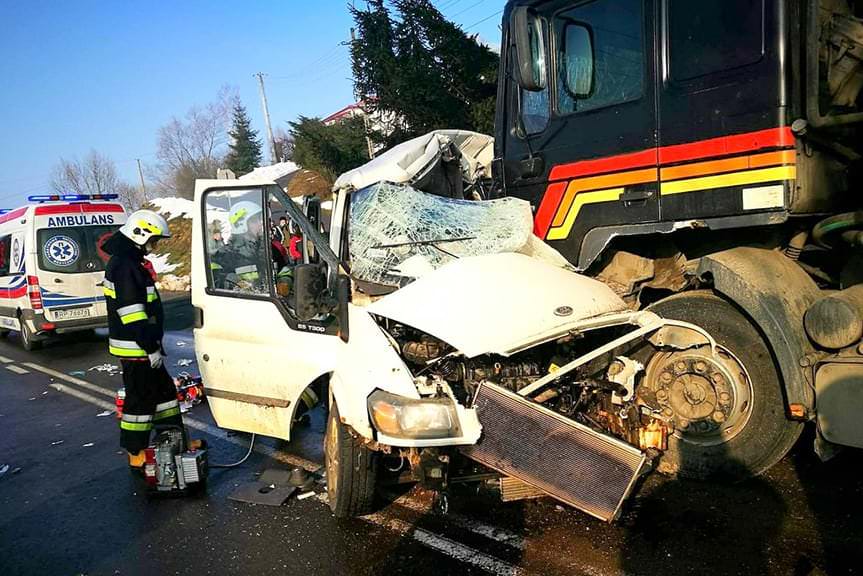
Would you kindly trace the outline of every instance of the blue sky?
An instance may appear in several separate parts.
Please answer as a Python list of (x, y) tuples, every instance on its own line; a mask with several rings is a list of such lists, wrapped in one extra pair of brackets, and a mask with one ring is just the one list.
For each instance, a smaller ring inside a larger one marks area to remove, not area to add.
[[(273, 127), (284, 126), (299, 115), (326, 116), (353, 101), (348, 48), (339, 44), (348, 39), (352, 23), (346, 0), (229, 2), (220, 0), (149, 1), (93, 0), (0, 0), (0, 143), (0, 208), (19, 206), (29, 194), (48, 193), (51, 169), (61, 158), (76, 159), (94, 149), (113, 158), (122, 177), (137, 183), (135, 157), (147, 163), (155, 162), (156, 130), (173, 116), (182, 117), (190, 106), (211, 102), (223, 84), (235, 85), (260, 134), (265, 133), (254, 72), (268, 73), (267, 90)], [(445, 15), (469, 31), (495, 44), (499, 42), (499, 26), (504, 0), (434, 0)]]

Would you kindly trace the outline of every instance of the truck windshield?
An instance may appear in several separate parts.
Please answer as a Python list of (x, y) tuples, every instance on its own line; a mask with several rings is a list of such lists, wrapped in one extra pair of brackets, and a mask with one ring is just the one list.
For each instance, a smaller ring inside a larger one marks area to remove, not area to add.
[(51, 272), (60, 273), (88, 273), (104, 271), (109, 255), (101, 249), (102, 245), (120, 226), (80, 226), (78, 227), (52, 228), (44, 228), (37, 231), (37, 239), (38, 259), (40, 269)]

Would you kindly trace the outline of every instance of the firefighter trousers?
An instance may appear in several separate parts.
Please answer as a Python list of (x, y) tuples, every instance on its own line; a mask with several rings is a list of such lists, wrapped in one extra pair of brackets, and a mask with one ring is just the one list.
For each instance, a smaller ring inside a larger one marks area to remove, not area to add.
[(178, 402), (176, 386), (164, 366), (157, 369), (151, 367), (148, 360), (121, 360), (125, 392), (125, 398), (120, 426), (121, 430), (120, 445), (131, 453), (136, 453), (148, 446), (151, 432), (155, 426), (164, 425), (182, 426), (182, 419)]

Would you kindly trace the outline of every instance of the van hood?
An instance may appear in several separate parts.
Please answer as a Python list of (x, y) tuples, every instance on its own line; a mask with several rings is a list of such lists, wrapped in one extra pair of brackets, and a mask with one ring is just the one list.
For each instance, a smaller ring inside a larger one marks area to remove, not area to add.
[(453, 261), (368, 306), (370, 313), (413, 327), (445, 342), (469, 357), (487, 354), (509, 355), (528, 345), (564, 334), (586, 319), (627, 309), (626, 304), (604, 283), (519, 253), (500, 253), (463, 258)]

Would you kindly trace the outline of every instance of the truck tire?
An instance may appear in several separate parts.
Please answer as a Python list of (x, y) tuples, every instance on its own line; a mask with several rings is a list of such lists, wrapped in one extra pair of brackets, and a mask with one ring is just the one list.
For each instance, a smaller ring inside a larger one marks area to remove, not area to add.
[[(735, 305), (709, 290), (696, 290), (673, 295), (650, 306), (650, 310), (666, 318), (690, 322), (703, 328), (714, 337), (721, 349), (724, 363), (736, 377), (729, 386), (721, 374), (706, 377), (692, 371), (684, 387), (693, 386), (697, 394), (678, 394), (677, 406), (682, 408), (673, 416), (690, 409), (685, 403), (699, 400), (699, 385), (713, 398), (725, 397), (724, 413), (696, 422), (684, 419), (684, 430), (679, 428), (671, 435), (659, 466), (661, 472), (697, 479), (722, 478), (738, 480), (761, 474), (780, 460), (796, 442), (802, 430), (803, 423), (789, 420), (786, 416), (786, 404), (778, 371), (769, 348), (759, 331)], [(648, 365), (645, 383), (658, 385), (657, 376), (668, 382), (679, 372), (674, 368), (650, 369), (659, 354), (655, 354)], [(665, 366), (696, 366), (709, 373), (697, 357), (687, 362), (686, 354), (695, 357), (696, 351), (675, 352), (677, 360)], [(674, 410), (674, 401), (666, 402), (666, 409)], [(668, 389), (666, 396), (670, 399), (675, 396)], [(714, 379), (725, 387), (715, 386)], [(695, 381), (710, 384), (704, 387)]]
[(20, 338), (22, 346), (26, 351), (32, 351), (41, 348), (41, 341), (35, 340), (33, 333), (30, 329), (26, 321), (22, 318), (20, 321), (21, 328), (20, 333)]
[(324, 447), (329, 505), (336, 518), (346, 518), (365, 515), (372, 511), (376, 483), (378, 459), (376, 453), (365, 446), (361, 438), (355, 438), (340, 420), (337, 405), (333, 403), (329, 412)]

